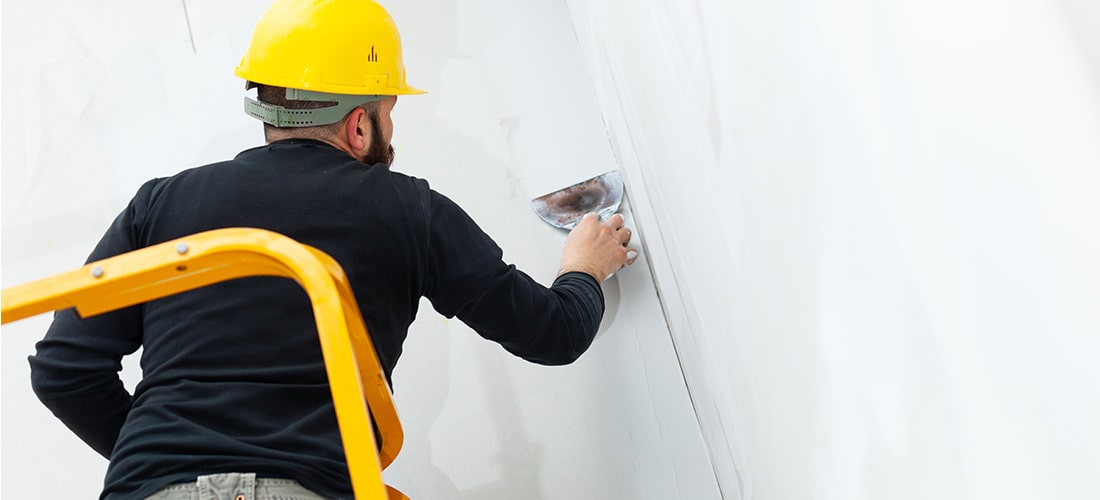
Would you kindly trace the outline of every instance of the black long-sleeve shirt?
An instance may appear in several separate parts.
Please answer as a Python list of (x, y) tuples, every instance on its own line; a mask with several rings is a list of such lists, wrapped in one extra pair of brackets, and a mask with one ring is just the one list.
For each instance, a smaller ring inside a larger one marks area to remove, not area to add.
[[(292, 280), (260, 277), (233, 280), (82, 320), (71, 310), (59, 311), (31, 361), (33, 389), (48, 408), (90, 446), (110, 460), (102, 498), (141, 498), (169, 484), (212, 473), (236, 471), (294, 479), (322, 495), (350, 499), (351, 489), (313, 317), (305, 293)], [(94, 261), (213, 228), (252, 227), (274, 230), (333, 255), (347, 273), (386, 375), (391, 373), (422, 296), (429, 298), (439, 314), (458, 318), (517, 356), (542, 364), (569, 364), (588, 348), (598, 328), (605, 304), (598, 282), (584, 273), (563, 274), (548, 290), (502, 260), (502, 251), (454, 202), (431, 190), (425, 181), (389, 171), (385, 165), (367, 166), (323, 142), (294, 139), (244, 151), (231, 161), (205, 166), (146, 183), (114, 222), (88, 259)], [(121, 358), (141, 347), (143, 377), (131, 397), (118, 378)]]

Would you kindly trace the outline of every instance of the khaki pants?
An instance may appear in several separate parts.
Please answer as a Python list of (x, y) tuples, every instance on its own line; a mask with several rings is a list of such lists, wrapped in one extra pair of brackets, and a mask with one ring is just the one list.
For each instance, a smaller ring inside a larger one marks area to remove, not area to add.
[(325, 500), (323, 497), (303, 487), (296, 481), (289, 479), (265, 478), (256, 478), (255, 473), (225, 473), (199, 476), (195, 482), (174, 484), (157, 491), (145, 500)]

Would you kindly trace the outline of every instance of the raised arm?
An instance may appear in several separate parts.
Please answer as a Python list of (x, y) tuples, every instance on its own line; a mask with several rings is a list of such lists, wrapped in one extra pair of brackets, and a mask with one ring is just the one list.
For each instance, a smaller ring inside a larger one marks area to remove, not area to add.
[(429, 277), (426, 295), (441, 314), (458, 317), (485, 338), (499, 343), (511, 353), (533, 362), (543, 364), (567, 364), (577, 359), (590, 345), (597, 332), (604, 309), (604, 299), (599, 283), (635, 257), (626, 246), (630, 238), (630, 231), (622, 227), (621, 215), (601, 224), (594, 216), (586, 217), (570, 235), (563, 250), (560, 274), (551, 287), (544, 287), (523, 272), (503, 262), (501, 250), (456, 204), (433, 192), (429, 221)]

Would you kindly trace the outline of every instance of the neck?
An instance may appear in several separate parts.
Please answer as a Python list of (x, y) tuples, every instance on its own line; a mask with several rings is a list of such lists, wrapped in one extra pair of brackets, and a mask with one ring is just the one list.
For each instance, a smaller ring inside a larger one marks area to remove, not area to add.
[(355, 157), (351, 149), (346, 140), (341, 141), (339, 137), (321, 136), (310, 134), (295, 133), (292, 131), (275, 131), (277, 132), (267, 134), (266, 141), (269, 145), (278, 141), (293, 139), (305, 139), (321, 141), (329, 145), (346, 153), (350, 156)]

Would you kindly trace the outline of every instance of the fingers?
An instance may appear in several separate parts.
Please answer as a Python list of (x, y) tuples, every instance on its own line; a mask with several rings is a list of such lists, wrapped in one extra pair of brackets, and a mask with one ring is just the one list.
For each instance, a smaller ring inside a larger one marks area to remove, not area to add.
[(632, 236), (632, 232), (631, 229), (624, 226), (613, 232), (613, 236), (624, 246), (628, 244)]
[(610, 226), (613, 230), (617, 230), (623, 227), (625, 223), (625, 217), (621, 214), (614, 214), (604, 223)]
[(622, 255), (626, 257), (622, 262), (620, 269), (630, 266), (637, 260), (639, 253), (637, 250), (628, 246), (633, 233), (630, 228), (625, 226), (625, 217), (621, 214), (615, 214), (604, 223), (612, 229), (612, 235), (625, 251)]
[(593, 212), (589, 212), (583, 216), (581, 220), (577, 224), (577, 226), (599, 224), (599, 219), (597, 214)]
[(639, 252), (633, 249), (628, 249), (627, 254), (627, 259), (623, 267), (632, 265), (638, 258)]
[(625, 223), (625, 217), (621, 214), (613, 214), (604, 224), (612, 229), (612, 234), (621, 245), (626, 246), (629, 242), (632, 236), (632, 230), (624, 225)]
[(617, 270), (607, 275), (604, 279), (604, 282), (612, 277), (620, 270), (630, 266), (635, 263), (639, 255), (638, 251), (632, 248), (627, 247), (625, 252), (626, 258), (625, 262), (623, 262)]

